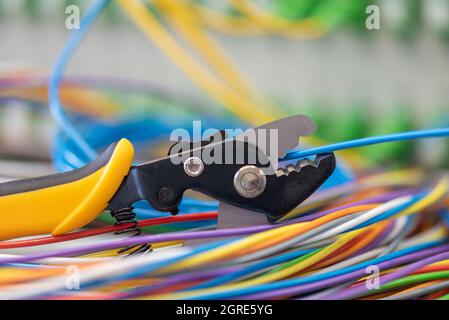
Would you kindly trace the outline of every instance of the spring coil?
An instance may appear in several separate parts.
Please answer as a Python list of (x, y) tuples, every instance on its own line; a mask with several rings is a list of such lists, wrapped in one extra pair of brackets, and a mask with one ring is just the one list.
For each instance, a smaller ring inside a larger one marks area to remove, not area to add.
[[(125, 229), (117, 231), (113, 234), (119, 235), (127, 233), (132, 233), (131, 237), (135, 237), (141, 235), (142, 232), (140, 228), (137, 227), (138, 223), (134, 220), (136, 215), (133, 211), (134, 207), (127, 207), (119, 210), (111, 211), (110, 213), (112, 217), (116, 219), (115, 225), (132, 224)], [(122, 254), (129, 251), (128, 256), (131, 255), (147, 253), (152, 251), (151, 244), (144, 244), (140, 245), (129, 246), (118, 250), (118, 254)]]

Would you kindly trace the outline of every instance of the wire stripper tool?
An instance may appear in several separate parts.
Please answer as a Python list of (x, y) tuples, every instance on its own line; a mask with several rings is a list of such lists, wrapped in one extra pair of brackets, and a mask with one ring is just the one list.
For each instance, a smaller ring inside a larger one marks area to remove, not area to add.
[[(180, 146), (172, 147), (167, 157), (136, 165), (132, 165), (134, 153), (132, 144), (128, 140), (123, 139), (109, 146), (97, 159), (83, 167), (74, 171), (35, 178), (13, 181), (0, 184), (0, 215), (5, 223), (0, 224), (0, 240), (43, 234), (61, 235), (78, 229), (93, 221), (104, 209), (109, 210), (119, 223), (134, 222), (133, 203), (140, 200), (146, 200), (157, 210), (170, 212), (176, 214), (184, 192), (189, 189), (196, 190), (231, 206), (262, 213), (272, 222), (283, 216), (310, 196), (331, 174), (335, 167), (335, 157), (333, 153), (317, 155), (315, 160), (302, 160), (282, 168), (275, 166), (268, 153), (262, 150), (258, 145), (238, 137), (226, 138), (221, 132), (201, 142), (197, 145), (193, 144), (182, 152), (175, 152)], [(285, 118), (254, 129), (257, 133), (262, 129), (276, 129), (278, 133), (278, 152), (274, 157), (281, 158), (287, 151), (296, 147), (300, 136), (310, 135), (316, 128), (309, 118), (300, 115)], [(218, 155), (222, 150), (221, 157), (222, 163), (209, 163), (205, 160), (206, 155)], [(181, 156), (188, 158), (178, 164), (174, 159)], [(224, 160), (229, 160), (229, 150), (235, 151), (230, 162)], [(239, 159), (238, 150), (245, 150), (244, 156)], [(257, 154), (257, 160), (251, 162), (250, 155)], [(135, 227), (124, 231), (141, 232)]]

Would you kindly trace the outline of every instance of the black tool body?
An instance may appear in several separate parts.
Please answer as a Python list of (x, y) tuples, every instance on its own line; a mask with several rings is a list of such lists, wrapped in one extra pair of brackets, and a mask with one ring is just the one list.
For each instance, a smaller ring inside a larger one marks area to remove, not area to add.
[[(158, 210), (176, 213), (185, 191), (189, 189), (195, 190), (223, 202), (245, 209), (264, 213), (271, 222), (277, 220), (300, 204), (322, 185), (334, 170), (335, 166), (335, 156), (331, 153), (317, 156), (317, 160), (310, 165), (298, 166), (298, 171), (292, 170), (279, 176), (275, 173), (266, 175), (266, 188), (258, 197), (248, 198), (241, 196), (236, 190), (234, 184), (234, 178), (237, 172), (242, 168), (249, 165), (267, 169), (271, 164), (267, 156), (253, 144), (244, 141), (229, 139), (217, 142), (204, 141), (200, 147), (194, 148), (178, 154), (173, 154), (165, 158), (152, 161), (132, 167), (129, 174), (109, 204), (109, 209), (114, 210), (129, 206), (136, 201), (145, 200)], [(204, 168), (200, 176), (192, 177), (186, 174), (183, 163), (178, 161), (181, 156), (185, 158), (196, 156), (204, 162)], [(219, 152), (221, 156), (221, 163), (207, 163), (206, 157)], [(232, 162), (226, 153), (233, 150)], [(236, 155), (244, 149), (244, 157)]]

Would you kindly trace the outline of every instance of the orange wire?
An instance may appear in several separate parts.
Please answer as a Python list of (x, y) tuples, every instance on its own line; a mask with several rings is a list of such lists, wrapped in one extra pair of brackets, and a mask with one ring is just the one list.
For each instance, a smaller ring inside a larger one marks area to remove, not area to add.
[(429, 281), (406, 289), (401, 291), (399, 291), (392, 296), (397, 295), (398, 295), (412, 291), (422, 288), (427, 287), (431, 285), (437, 284), (438, 283), (442, 281)]
[(246, 248), (241, 250), (236, 253), (232, 254), (232, 256), (236, 255), (239, 256), (248, 254), (257, 251), (261, 250), (267, 247), (270, 247), (276, 244), (290, 239), (298, 235), (318, 227), (329, 222), (344, 216), (358, 212), (365, 211), (372, 209), (378, 206), (380, 204), (369, 204), (365, 205), (361, 205), (343, 209), (319, 218), (312, 221), (298, 224), (298, 228), (282, 235), (274, 238), (270, 239), (250, 248)]
[(344, 246), (340, 248), (327, 257), (316, 265), (315, 268), (320, 268), (328, 266), (338, 262), (345, 258), (350, 256), (356, 253), (374, 241), (384, 231), (387, 226), (389, 222), (387, 221), (382, 222), (384, 223), (380, 223), (367, 232), (362, 234), (354, 239)]

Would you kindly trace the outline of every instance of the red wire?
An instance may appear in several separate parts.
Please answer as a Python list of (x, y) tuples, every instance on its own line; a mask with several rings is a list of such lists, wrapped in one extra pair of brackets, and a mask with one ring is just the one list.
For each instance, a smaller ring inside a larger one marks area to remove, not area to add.
[(432, 272), (446, 271), (449, 270), (449, 265), (444, 264), (444, 265), (433, 265), (426, 266), (413, 272), (412, 274), (420, 274)]
[[(24, 240), (0, 242), (0, 249), (7, 249), (41, 245), (73, 240), (82, 238), (120, 231), (125, 229), (134, 225), (133, 223), (127, 223), (125, 224), (108, 226), (89, 229), (56, 236), (48, 236), (39, 238)], [(186, 222), (204, 220), (212, 220), (217, 218), (217, 212), (204, 212), (206, 213), (189, 214), (159, 218), (155, 218), (137, 221), (137, 227), (143, 227), (166, 224), (181, 222)]]
[(440, 297), (448, 293), (449, 293), (449, 289), (442, 289), (442, 290), (435, 292), (432, 293), (426, 296), (425, 295), (425, 300), (435, 300)]

